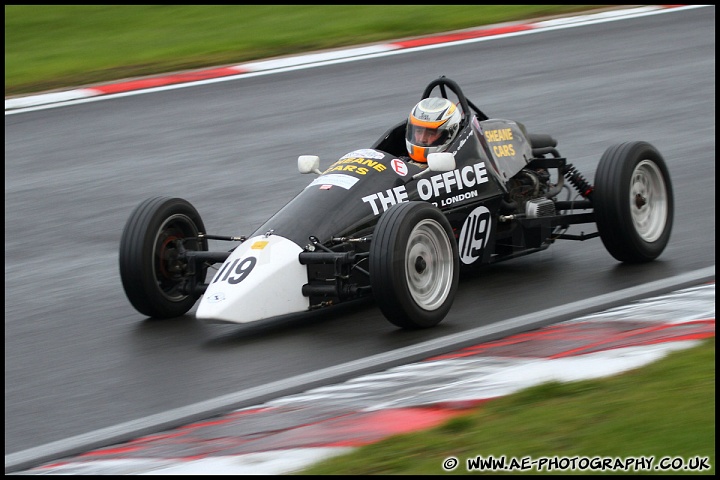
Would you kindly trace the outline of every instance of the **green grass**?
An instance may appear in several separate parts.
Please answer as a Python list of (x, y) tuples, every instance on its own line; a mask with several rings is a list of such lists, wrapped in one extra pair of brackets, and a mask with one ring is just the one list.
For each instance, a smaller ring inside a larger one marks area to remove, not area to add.
[(490, 24), (586, 10), (600, 6), (582, 5), (561, 6), (557, 5), (390, 5), (368, 6), (359, 5), (299, 6), (275, 5), (223, 5), (209, 6), (187, 5), (5, 5), (5, 95), (24, 94), (53, 89), (98, 83), (131, 77), (228, 64), (309, 51), (369, 43)]
[[(448, 457), (457, 457), (461, 464), (451, 473), (467, 475), (466, 460), (479, 456), (511, 459), (551, 457), (603, 457), (618, 458), (655, 456), (656, 464), (663, 457), (681, 457), (686, 460), (707, 456), (712, 469), (701, 472), (635, 472), (631, 470), (625, 473), (715, 474), (715, 337), (694, 348), (675, 352), (645, 367), (608, 378), (568, 383), (550, 383), (541, 385), (486, 403), (470, 414), (459, 416), (436, 428), (418, 433), (400, 435), (360, 448), (349, 454), (327, 460), (302, 472), (309, 475), (447, 474), (440, 465)], [(515, 473), (570, 473), (556, 470), (552, 472), (534, 470)], [(595, 473), (620, 473), (606, 470)]]

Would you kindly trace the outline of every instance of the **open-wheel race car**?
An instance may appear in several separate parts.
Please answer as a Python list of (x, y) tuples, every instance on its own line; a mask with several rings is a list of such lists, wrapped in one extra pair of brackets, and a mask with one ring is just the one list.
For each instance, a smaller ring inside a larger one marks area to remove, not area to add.
[[(244, 323), (322, 308), (372, 295), (385, 317), (396, 326), (409, 329), (432, 327), (446, 318), (458, 287), (460, 269), (479, 267), (544, 250), (558, 240), (585, 240), (599, 236), (608, 252), (618, 261), (632, 263), (648, 262), (658, 257), (667, 245), (672, 230), (674, 201), (669, 173), (662, 155), (649, 143), (634, 140), (609, 147), (600, 158), (592, 185), (557, 151), (557, 141), (549, 135), (528, 133), (521, 122), (488, 117), (467, 98), (456, 82), (443, 76), (429, 83), (421, 96), (451, 99), (461, 112), (459, 130), (445, 152), (430, 153), (424, 165), (406, 157), (406, 118), (383, 134), (370, 148), (349, 152), (322, 172), (318, 156), (301, 155), (297, 160), (300, 173), (318, 174), (307, 187), (250, 235), (228, 236), (208, 234), (198, 211), (185, 199), (157, 196), (144, 201), (130, 214), (121, 237), (119, 253), (120, 274), (127, 297), (137, 311), (149, 317), (168, 318), (184, 315), (199, 301), (195, 317), (212, 322)], [(208, 252), (208, 239), (240, 242), (228, 250)], [(570, 225), (595, 224), (592, 233), (569, 234)]]

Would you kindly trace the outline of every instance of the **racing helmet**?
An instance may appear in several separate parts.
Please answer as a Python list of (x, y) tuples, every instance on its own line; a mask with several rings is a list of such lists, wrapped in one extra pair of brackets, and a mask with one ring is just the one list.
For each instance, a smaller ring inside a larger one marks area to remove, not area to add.
[(461, 115), (457, 106), (448, 99), (436, 97), (430, 97), (422, 100), (412, 109), (408, 119), (406, 130), (406, 147), (409, 155), (414, 161), (426, 163), (428, 154), (443, 151), (453, 140), (459, 130)]

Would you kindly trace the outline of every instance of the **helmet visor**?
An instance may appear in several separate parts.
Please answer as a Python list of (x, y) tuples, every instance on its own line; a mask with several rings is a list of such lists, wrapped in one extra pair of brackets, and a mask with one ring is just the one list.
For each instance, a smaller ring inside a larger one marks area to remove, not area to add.
[(448, 136), (448, 131), (435, 128), (430, 128), (411, 124), (407, 128), (407, 140), (412, 144), (421, 147), (432, 147), (444, 144)]

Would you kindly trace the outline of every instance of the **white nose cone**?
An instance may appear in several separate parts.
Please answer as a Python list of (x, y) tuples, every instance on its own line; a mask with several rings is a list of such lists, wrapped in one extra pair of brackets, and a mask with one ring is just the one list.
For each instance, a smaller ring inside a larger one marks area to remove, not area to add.
[(209, 322), (227, 323), (246, 323), (286, 314), (306, 311), (309, 307), (309, 299), (302, 295), (302, 286), (308, 282), (307, 267), (300, 264), (298, 257), (302, 250), (297, 244), (285, 238), (275, 235), (266, 236), (262, 235), (247, 240), (238, 246), (218, 270), (201, 299), (195, 317)]

